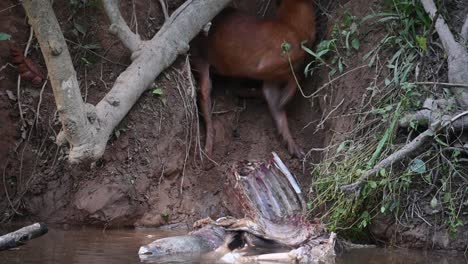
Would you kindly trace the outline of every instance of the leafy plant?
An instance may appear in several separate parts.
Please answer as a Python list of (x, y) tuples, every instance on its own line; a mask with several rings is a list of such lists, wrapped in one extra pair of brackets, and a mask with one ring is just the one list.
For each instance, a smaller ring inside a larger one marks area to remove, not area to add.
[(168, 213), (165, 213), (161, 214), (161, 216), (165, 222), (168, 222), (169, 220), (169, 214)]
[[(468, 187), (454, 183), (467, 178), (468, 169), (460, 165), (461, 160), (466, 162), (468, 153), (462, 153), (459, 149), (451, 147), (450, 139), (442, 133), (432, 135), (435, 143), (424, 152), (380, 171), (368, 178), (360, 192), (353, 195), (345, 194), (340, 187), (354, 182), (376, 164), (404, 145), (403, 131), (396, 129), (403, 113), (411, 109), (420, 107), (420, 96), (428, 92), (410, 83), (419, 61), (430, 49), (428, 39), (431, 22), (419, 2), (411, 0), (388, 0), (387, 11), (367, 16), (360, 20), (352, 16), (344, 17), (342, 23), (336, 25), (330, 39), (322, 41), (314, 51), (304, 49), (315, 58), (306, 68), (306, 72), (311, 72), (318, 67), (328, 67), (330, 75), (340, 71), (340, 62), (346, 68), (345, 60), (350, 53), (359, 48), (358, 42), (353, 43), (354, 38), (359, 39), (358, 28), (364, 23), (372, 23), (377, 27), (382, 26), (386, 31), (378, 44), (364, 56), (370, 66), (385, 70), (382, 84), (375, 84), (368, 88), (371, 98), (367, 108), (359, 109), (356, 119), (356, 127), (343, 139), (326, 148), (322, 162), (313, 166), (311, 196), (307, 206), (313, 214), (320, 214), (331, 230), (339, 231), (343, 235), (350, 237), (362, 236), (372, 219), (379, 215), (390, 215), (401, 222), (403, 217), (415, 203), (441, 213), (445, 225), (454, 235), (458, 227), (465, 225), (463, 207), (468, 205)], [(414, 123), (407, 140), (413, 137), (418, 128)], [(414, 199), (415, 189), (421, 190), (418, 199)], [(448, 158), (447, 153), (452, 153)]]
[(162, 96), (164, 93), (162, 89), (160, 88), (156, 88), (154, 89), (153, 89), (151, 93), (155, 95), (157, 95)]
[(315, 71), (313, 70), (324, 65), (329, 69), (329, 75), (333, 76), (336, 72), (343, 73), (346, 66), (345, 59), (351, 55), (352, 51), (356, 51), (360, 49), (359, 35), (359, 31), (358, 29), (361, 23), (356, 17), (347, 12), (346, 12), (341, 23), (334, 25), (331, 36), (332, 38), (328, 40), (322, 40), (317, 46), (315, 52), (303, 45), (301, 46), (308, 54), (312, 55), (314, 59), (306, 65), (305, 70), (304, 69), (306, 75), (310, 75)]
[(8, 34), (3, 32), (0, 32), (0, 41), (9, 40), (11, 39), (11, 35)]

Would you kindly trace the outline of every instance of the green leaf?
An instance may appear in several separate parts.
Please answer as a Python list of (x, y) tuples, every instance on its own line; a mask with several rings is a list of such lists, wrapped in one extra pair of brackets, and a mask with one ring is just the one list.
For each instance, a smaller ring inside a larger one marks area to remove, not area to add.
[(441, 140), (439, 137), (435, 136), (434, 135), (434, 140), (441, 145), (447, 147), (449, 147), (449, 145)]
[(434, 196), (430, 203), (430, 205), (433, 209), (434, 208), (437, 206), (438, 202), (437, 198), (435, 197)]
[(416, 37), (416, 41), (419, 46), (423, 51), (427, 51), (427, 41), (426, 37), (418, 35)]
[(157, 88), (152, 90), (152, 94), (159, 95), (163, 95), (164, 94), (162, 89), (161, 88)]
[(86, 33), (86, 28), (82, 25), (75, 22), (74, 23), (74, 28), (83, 35), (87, 34)]
[(11, 35), (8, 34), (3, 32), (0, 32), (0, 41), (6, 40), (10, 40), (11, 39)]
[[(382, 152), (385, 145), (392, 135), (393, 135), (395, 128), (397, 122), (401, 113), (400, 109), (402, 102), (400, 101), (397, 106), (397, 107), (393, 116), (393, 119), (390, 125), (390, 126), (385, 132), (383, 136), (380, 140), (377, 147), (374, 152), (370, 159), (367, 163), (368, 168), (369, 168), (373, 167), (376, 161), (380, 156)], [(392, 106), (391, 105), (389, 109), (390, 111)]]
[(164, 213), (160, 215), (162, 216), (161, 217), (167, 222), (169, 219), (169, 214), (168, 213)]
[(384, 207), (383, 205), (380, 210), (382, 214), (385, 213), (386, 209), (385, 205)]
[(444, 203), (448, 203), (451, 199), (451, 194), (449, 193), (445, 193), (443, 197), (443, 199)]
[(381, 168), (379, 172), (382, 177), (386, 177), (387, 175), (386, 170), (387, 169), (383, 168), (382, 169)]
[(338, 69), (340, 73), (343, 73), (344, 69), (343, 63), (341, 59), (338, 61)]
[(348, 141), (343, 141), (338, 147), (336, 151), (337, 154), (344, 150)]
[(285, 41), (281, 44), (281, 47), (284, 53), (285, 52), (289, 52), (291, 49), (291, 44)]
[(351, 33), (350, 31), (347, 31), (343, 32), (344, 33), (346, 32), (345, 36), (346, 36), (345, 41), (345, 45), (347, 50), (351, 49), (350, 48), (349, 43), (349, 38), (351, 34)]
[(374, 181), (369, 181), (369, 184), (372, 189), (373, 189), (377, 188), (377, 183)]
[(87, 58), (83, 57), (81, 57), (81, 59), (85, 64), (90, 65), (92, 64)]
[(387, 78), (386, 77), (384, 81), (386, 86), (388, 86), (391, 82), (392, 81)]
[(85, 44), (87, 45), (83, 45), (82, 48), (91, 50), (96, 49), (100, 49), (101, 47), (97, 44)]
[(353, 48), (356, 50), (358, 50), (360, 45), (359, 43), (359, 39), (355, 38), (351, 41), (353, 42), (351, 43)]
[(409, 165), (409, 170), (412, 172), (421, 174), (426, 172), (426, 166), (425, 162), (420, 159), (413, 159)]

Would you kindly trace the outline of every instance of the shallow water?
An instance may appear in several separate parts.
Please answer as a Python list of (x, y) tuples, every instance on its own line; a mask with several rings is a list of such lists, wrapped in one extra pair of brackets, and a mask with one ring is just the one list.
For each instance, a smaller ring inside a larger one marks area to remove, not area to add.
[[(51, 228), (47, 234), (42, 237), (33, 240), (18, 249), (0, 252), (0, 264), (13, 264), (17, 263), (26, 264), (44, 264), (55, 263), (78, 264), (124, 264), (141, 263), (137, 253), (140, 246), (149, 243), (158, 238), (183, 234), (184, 232), (179, 231), (148, 229), (138, 229), (102, 230), (91, 228), (84, 228), (68, 230), (63, 230)], [(437, 263), (446, 264), (468, 263), (462, 255), (455, 256), (447, 253), (439, 253), (403, 250), (369, 249), (353, 251), (337, 258), (337, 264), (360, 264), (364, 263), (375, 264), (416, 264)], [(164, 261), (157, 263), (189, 263), (181, 259), (180, 260)], [(191, 263), (197, 263), (196, 259)]]

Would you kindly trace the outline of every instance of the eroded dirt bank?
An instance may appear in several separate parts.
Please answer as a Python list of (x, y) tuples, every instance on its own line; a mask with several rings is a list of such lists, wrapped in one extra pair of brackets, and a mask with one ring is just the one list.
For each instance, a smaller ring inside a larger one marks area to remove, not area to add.
[[(66, 163), (66, 149), (58, 149), (54, 142), (56, 134), (60, 129), (52, 92), (48, 84), (41, 95), (41, 89), (22, 82), (20, 98), (17, 98), (17, 74), (15, 69), (7, 64), (10, 60), (8, 44), (0, 41), (0, 67), (6, 66), (0, 73), (0, 162), (4, 180), (0, 189), (1, 197), (11, 197), (11, 201), (2, 198), (0, 205), (5, 218), (16, 211), (22, 215), (18, 219), (41, 220), (53, 223), (80, 224), (93, 224), (101, 226), (157, 226), (192, 222), (208, 216), (215, 218), (228, 214), (229, 205), (223, 203), (225, 171), (236, 159), (266, 159), (271, 151), (276, 151), (297, 175), (304, 191), (309, 188), (311, 164), (320, 161), (320, 149), (332, 141), (340, 140), (340, 135), (354, 128), (354, 119), (348, 115), (360, 105), (369, 83), (375, 77), (371, 69), (361, 68), (333, 83), (312, 100), (305, 99), (298, 95), (290, 105), (289, 112), (291, 130), (299, 145), (311, 153), (304, 162), (290, 158), (278, 136), (265, 102), (260, 99), (247, 99), (236, 97), (231, 90), (255, 84), (223, 79), (215, 80), (214, 107), (215, 145), (213, 163), (205, 159), (201, 162), (198, 141), (204, 142), (203, 126), (199, 126), (189, 93), (188, 70), (185, 57), (181, 56), (174, 65), (159, 77), (152, 88), (146, 92), (116, 130), (108, 145), (103, 159), (94, 166), (71, 166)], [(118, 74), (130, 63), (129, 54), (116, 38), (108, 32), (108, 22), (99, 5), (72, 6), (66, 1), (54, 1), (54, 8), (68, 42), (85, 100), (94, 104), (109, 90)], [(132, 6), (132, 1), (121, 1), (121, 8), (125, 17), (143, 38), (151, 38), (164, 22), (158, 1), (143, 0)], [(29, 29), (23, 9), (16, 0), (0, 1), (0, 32), (9, 32), (16, 43), (23, 49), (28, 41)], [(415, 223), (412, 236), (399, 236), (398, 244), (410, 247), (430, 248), (432, 241), (443, 241), (437, 248), (461, 248), (463, 240), (453, 241), (445, 237), (438, 239), (433, 231), (419, 223)], [(339, 22), (345, 11), (362, 18), (382, 1), (343, 1), (328, 5), (330, 14)], [(384, 31), (372, 30), (361, 43), (361, 49), (353, 55), (357, 58), (347, 68), (353, 69), (367, 63), (361, 58), (376, 45)], [(329, 81), (328, 71), (319, 71), (303, 85), (304, 93), (309, 94)], [(249, 2), (241, 1), (238, 6), (251, 12), (263, 13), (266, 1)], [(46, 71), (37, 42), (33, 40), (29, 54), (42, 70)], [(331, 33), (331, 27), (326, 16), (320, 16), (318, 25), (321, 37)], [(26, 124), (23, 128), (17, 102), (21, 102)], [(388, 225), (383, 224), (385, 232), (381, 237), (388, 240), (396, 234), (387, 232)], [(169, 1), (171, 11), (184, 1)], [(35, 110), (42, 96), (39, 112)], [(271, 7), (265, 15), (272, 14)], [(38, 122), (33, 124), (37, 114)]]
[[(187, 84), (188, 70), (185, 57), (181, 57), (174, 66), (158, 78), (152, 90), (146, 92), (115, 132), (101, 161), (92, 169), (87, 166), (71, 166), (66, 163), (66, 149), (57, 149), (53, 142), (59, 129), (52, 92), (48, 84), (43, 92), (39, 120), (29, 138), (41, 89), (23, 82), (20, 100), (26, 122), (26, 136), (21, 138), (21, 126), (17, 102), (8, 97), (7, 91), (16, 94), (16, 70), (12, 67), (7, 66), (3, 72), (1, 97), (2, 117), (2, 155), (8, 192), (13, 198), (18, 190), (25, 193), (21, 203), (17, 204), (13, 201), (15, 209), (32, 219), (39, 219), (54, 223), (158, 226), (165, 224), (189, 222), (208, 216), (215, 218), (228, 213), (223, 202), (224, 171), (233, 161), (243, 159), (264, 159), (272, 151), (277, 151), (298, 174), (306, 187), (308, 170), (302, 170), (303, 165), (300, 161), (291, 159), (277, 135), (266, 104), (262, 99), (242, 99), (223, 91), (215, 91), (214, 119), (216, 134), (214, 155), (213, 159), (216, 165), (206, 159), (201, 162), (197, 142), (204, 141), (202, 130), (197, 138), (196, 116), (190, 115), (183, 89), (190, 89)], [(85, 100), (95, 104), (108, 91), (117, 75), (130, 63), (128, 54), (116, 38), (109, 33), (107, 20), (99, 7), (78, 8), (58, 1), (54, 7), (71, 50)], [(303, 127), (320, 116), (320, 110), (312, 108), (308, 101), (297, 97), (290, 110), (291, 129), (298, 142), (305, 150), (323, 145), (321, 132), (310, 138), (315, 129)], [(10, 7), (2, 18), (0, 31), (11, 32), (12, 38), (22, 49), (26, 45), (29, 29), (22, 7), (13, 0), (0, 3), (0, 10)], [(140, 36), (150, 38), (163, 23), (160, 7), (151, 1), (140, 1), (135, 8)], [(34, 40), (30, 55), (45, 73), (45, 68), (38, 45)], [(3, 64), (10, 60), (7, 42), (0, 42), (0, 53)], [(131, 1), (122, 1), (121, 6), (125, 16), (131, 20)], [(231, 80), (217, 80), (214, 86), (240, 86)], [(161, 89), (162, 95), (152, 94), (153, 89)], [(258, 5), (247, 7), (244, 2), (243, 8), (254, 10)], [(179, 2), (170, 5), (172, 10), (178, 6)], [(8, 208), (10, 204), (4, 203), (2, 208)]]

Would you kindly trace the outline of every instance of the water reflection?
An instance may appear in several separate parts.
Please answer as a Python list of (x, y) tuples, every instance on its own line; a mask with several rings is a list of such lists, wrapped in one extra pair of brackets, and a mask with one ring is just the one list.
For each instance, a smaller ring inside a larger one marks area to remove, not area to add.
[(64, 231), (57, 229), (50, 229), (48, 234), (33, 240), (16, 250), (0, 252), (0, 263), (11, 264), (19, 263), (24, 264), (47, 264), (51, 263), (88, 264), (103, 264), (110, 263), (114, 264), (135, 263), (141, 263), (137, 253), (140, 246), (151, 242), (159, 238), (183, 234), (186, 232), (178, 231), (171, 231), (151, 229), (141, 229), (133, 230), (129, 229), (113, 230), (102, 230), (91, 228), (82, 228)]
[(371, 264), (459, 264), (468, 263), (462, 253), (437, 252), (431, 251), (425, 251), (407, 250), (401, 249), (395, 250), (383, 249), (380, 248), (376, 249), (364, 249), (354, 250), (338, 257), (336, 264), (364, 264), (362, 263)]
[[(98, 229), (90, 228), (73, 229), (66, 231), (52, 228), (45, 236), (29, 241), (26, 245), (14, 250), (0, 252), (0, 264), (43, 264), (56, 263), (79, 264), (124, 264), (141, 263), (137, 253), (140, 246), (147, 244), (159, 238), (184, 234), (185, 232), (179, 231), (148, 229), (139, 229), (135, 230), (127, 229), (102, 231)], [(462, 255), (455, 256), (451, 254), (402, 250), (367, 249), (350, 252), (338, 258), (336, 264), (343, 264), (430, 264), (449, 264), (468, 263)], [(158, 260), (148, 258), (143, 262), (160, 263), (202, 263), (197, 260), (189, 260), (180, 255), (170, 259)]]

